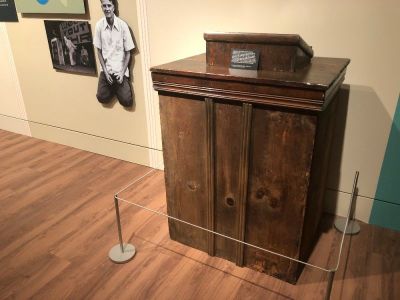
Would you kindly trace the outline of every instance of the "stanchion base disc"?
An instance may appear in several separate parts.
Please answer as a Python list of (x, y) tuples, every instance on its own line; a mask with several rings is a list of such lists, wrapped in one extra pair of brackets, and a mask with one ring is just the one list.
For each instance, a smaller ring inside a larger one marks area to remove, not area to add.
[[(353, 220), (349, 220), (347, 228), (345, 234), (348, 235), (352, 235), (356, 234), (360, 232), (360, 227), (357, 221)], [(341, 232), (344, 232), (346, 221), (346, 219), (344, 218), (336, 218), (334, 225), (337, 230)]]
[(131, 260), (134, 256), (136, 252), (135, 248), (133, 245), (129, 244), (123, 244), (124, 249), (123, 253), (121, 250), (120, 244), (118, 244), (111, 248), (109, 252), (109, 257), (113, 262), (118, 263), (125, 263)]

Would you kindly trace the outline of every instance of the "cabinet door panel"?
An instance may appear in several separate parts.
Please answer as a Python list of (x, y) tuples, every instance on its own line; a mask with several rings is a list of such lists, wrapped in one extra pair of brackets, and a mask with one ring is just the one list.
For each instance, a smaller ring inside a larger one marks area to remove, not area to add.
[[(206, 144), (206, 110), (204, 101), (163, 95), (160, 98), (160, 112), (162, 128), (163, 153), (165, 169), (166, 190), (168, 203), (167, 210), (169, 215), (203, 227), (207, 227), (207, 201), (206, 162), (207, 149)], [(169, 220), (169, 226), (170, 238), (207, 252), (207, 232), (182, 223)]]
[[(308, 191), (316, 125), (316, 117), (311, 115), (255, 108), (253, 113), (249, 170), (249, 184), (247, 198), (245, 240), (250, 243), (295, 258), (299, 257), (299, 252), (305, 205)], [(245, 247), (245, 265), (281, 278), (292, 280), (288, 274), (297, 269), (297, 265), (279, 257), (250, 247)]]

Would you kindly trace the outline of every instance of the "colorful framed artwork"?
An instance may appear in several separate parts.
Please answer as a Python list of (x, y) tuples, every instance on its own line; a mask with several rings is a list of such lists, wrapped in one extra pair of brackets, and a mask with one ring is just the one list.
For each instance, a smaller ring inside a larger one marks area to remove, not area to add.
[(84, 0), (15, 0), (18, 12), (23, 13), (58, 13), (79, 14), (85, 14), (85, 9)]

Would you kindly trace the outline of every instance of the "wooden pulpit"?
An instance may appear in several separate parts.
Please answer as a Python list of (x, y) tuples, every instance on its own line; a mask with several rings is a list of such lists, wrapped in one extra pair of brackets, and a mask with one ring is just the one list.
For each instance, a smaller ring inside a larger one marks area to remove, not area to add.
[[(159, 95), (168, 215), (172, 216), (247, 243), (305, 261), (313, 248), (322, 211), (334, 117), (338, 91), (343, 82), (349, 59), (313, 57), (313, 49), (297, 35), (233, 33), (212, 33), (203, 35), (206, 41), (206, 53), (151, 68), (153, 84)], [(250, 268), (266, 273), (292, 283), (296, 282), (303, 266), (289, 260), (182, 223), (169, 220), (169, 230), (171, 239)], [(241, 57), (252, 59), (250, 66)]]

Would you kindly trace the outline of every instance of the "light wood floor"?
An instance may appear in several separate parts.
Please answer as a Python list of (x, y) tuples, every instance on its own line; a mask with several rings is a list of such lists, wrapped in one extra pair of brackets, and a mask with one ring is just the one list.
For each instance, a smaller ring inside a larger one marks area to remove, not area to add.
[[(233, 264), (179, 244), (169, 239), (166, 219), (124, 202), (120, 203), (124, 239), (135, 245), (138, 252), (131, 262), (122, 265), (112, 264), (107, 255), (110, 248), (118, 242), (113, 201), (113, 194), (148, 171), (149, 168), (64, 146), (35, 139), (0, 130), (0, 299), (175, 299), (323, 299), (326, 287), (326, 274), (315, 269), (305, 268), (299, 281), (295, 286), (245, 268), (239, 268)], [(368, 225), (362, 224), (361, 234), (346, 239), (341, 266), (335, 277), (331, 299), (400, 299), (400, 233)], [(165, 210), (165, 192), (162, 171), (157, 171), (120, 195), (125, 199), (160, 210)], [(336, 260), (340, 234), (326, 226), (309, 261), (325, 267), (333, 267)]]

